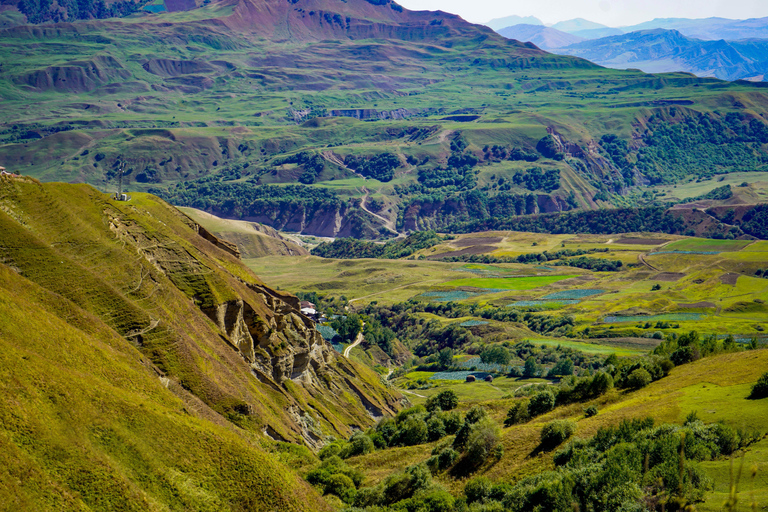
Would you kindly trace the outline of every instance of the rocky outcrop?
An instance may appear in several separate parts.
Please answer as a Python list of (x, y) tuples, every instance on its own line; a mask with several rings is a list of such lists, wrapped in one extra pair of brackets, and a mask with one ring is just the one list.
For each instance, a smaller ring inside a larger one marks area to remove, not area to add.
[[(104, 208), (110, 230), (125, 248), (129, 248), (152, 269), (142, 274), (138, 290), (147, 282), (158, 283), (167, 278), (177, 292), (182, 292), (204, 316), (207, 327), (193, 326), (211, 347), (205, 350), (216, 352), (227, 349), (229, 355), (219, 354), (214, 365), (234, 356), (239, 362), (230, 361), (229, 385), (222, 385), (228, 379), (220, 376), (212, 379), (197, 367), (169, 371), (168, 378), (180, 378), (183, 387), (223, 414), (254, 418), (261, 430), (274, 439), (301, 440), (311, 447), (319, 448), (328, 435), (344, 436), (382, 416), (393, 414), (399, 407), (399, 397), (382, 387), (377, 375), (348, 361), (331, 348), (315, 328), (314, 322), (301, 313), (298, 297), (274, 290), (243, 273), (237, 277), (227, 271), (240, 263), (232, 249), (180, 212), (173, 210), (183, 226), (192, 230), (191, 246), (179, 239), (146, 227), (143, 223), (119, 210), (116, 204)], [(137, 335), (128, 333), (142, 349), (154, 354), (156, 343), (144, 336), (140, 340)], [(169, 363), (163, 354), (161, 368), (174, 368), (178, 359), (185, 360), (189, 355), (171, 357)], [(151, 312), (146, 322), (152, 329), (165, 327)], [(247, 390), (255, 383), (261, 391), (262, 397)], [(341, 396), (352, 397), (356, 404), (338, 401)], [(271, 415), (260, 413), (265, 407), (273, 409)]]

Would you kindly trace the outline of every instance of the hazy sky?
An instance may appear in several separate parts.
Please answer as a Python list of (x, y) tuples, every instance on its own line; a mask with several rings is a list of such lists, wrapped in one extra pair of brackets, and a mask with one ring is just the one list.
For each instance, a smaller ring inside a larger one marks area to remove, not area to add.
[(583, 18), (610, 26), (622, 26), (631, 25), (657, 18), (667, 18), (671, 17), (694, 18), (720, 17), (736, 19), (759, 18), (768, 17), (768, 0), (470, 0), (396, 0), (403, 6), (412, 10), (441, 10), (462, 16), (465, 20), (476, 23), (484, 23), (491, 19), (513, 15), (526, 16), (535, 15), (547, 25), (574, 18)]

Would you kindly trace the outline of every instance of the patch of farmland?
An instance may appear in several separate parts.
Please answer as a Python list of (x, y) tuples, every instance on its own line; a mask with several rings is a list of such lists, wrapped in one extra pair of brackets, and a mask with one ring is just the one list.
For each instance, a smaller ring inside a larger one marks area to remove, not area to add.
[(705, 315), (701, 313), (667, 313), (669, 314), (647, 315), (624, 316), (618, 315), (611, 315), (607, 316), (603, 319), (603, 323), (613, 323), (634, 322), (643, 321), (647, 322), (654, 321), (680, 322), (689, 321), (697, 321), (704, 317)]
[(591, 296), (605, 293), (605, 290), (599, 289), (579, 289), (575, 290), (564, 290), (552, 293), (541, 298), (545, 300), (579, 300)]
[(416, 297), (417, 299), (421, 299), (425, 298), (436, 302), (447, 302), (464, 300), (478, 295), (479, 293), (460, 290), (453, 290), (451, 291), (439, 291), (425, 292)]
[(493, 251), (497, 249), (495, 246), (487, 245), (475, 245), (459, 250), (436, 254), (427, 256), (427, 260), (437, 260), (450, 257), (455, 257), (467, 255), (485, 254)]
[(316, 329), (322, 336), (325, 340), (330, 342), (334, 337), (338, 335), (337, 331), (331, 327), (326, 325), (316, 325)]
[(677, 306), (681, 308), (715, 308), (716, 304), (712, 302), (704, 301), (694, 303), (678, 303)]
[(550, 307), (553, 309), (567, 305), (574, 305), (579, 303), (579, 300), (526, 300), (522, 301), (518, 301), (508, 304), (507, 307), (526, 307), (545, 306)]
[(473, 357), (465, 361), (461, 362), (458, 366), (462, 368), (470, 369), (474, 368), (472, 371), (478, 370), (486, 372), (497, 372), (508, 373), (509, 369), (509, 365), (502, 365), (495, 363), (483, 363), (480, 357)]
[(622, 238), (614, 242), (617, 244), (634, 245), (639, 245), (656, 246), (670, 241), (665, 239), (643, 238), (637, 238), (630, 237), (626, 238)]
[(736, 273), (727, 273), (720, 276), (720, 280), (722, 284), (731, 285), (736, 285), (737, 281), (740, 276), (740, 274)]
[(474, 246), (485, 244), (494, 244), (498, 243), (502, 241), (502, 237), (469, 237), (457, 240), (451, 241), (451, 245), (459, 247), (463, 247)]
[(689, 250), (667, 250), (663, 251), (650, 252), (649, 256), (655, 255), (668, 254), (676, 254), (699, 255), (715, 255), (720, 254), (721, 251), (711, 251)]
[(446, 380), (465, 381), (468, 375), (472, 375), (479, 381), (481, 381), (487, 376), (491, 374), (487, 372), (477, 371), (444, 371), (442, 372), (437, 372), (430, 377), (430, 380)]
[(472, 287), (485, 289), (506, 290), (526, 290), (540, 287), (552, 284), (567, 279), (575, 277), (574, 275), (547, 275), (543, 276), (529, 276), (513, 277), (491, 278), (468, 278), (455, 280), (444, 283), (442, 286), (453, 287)]
[(708, 255), (711, 251), (718, 252), (738, 251), (753, 243), (749, 240), (725, 240), (703, 239), (694, 238), (676, 241), (665, 247), (665, 249), (675, 251), (691, 251), (692, 255), (701, 252)]

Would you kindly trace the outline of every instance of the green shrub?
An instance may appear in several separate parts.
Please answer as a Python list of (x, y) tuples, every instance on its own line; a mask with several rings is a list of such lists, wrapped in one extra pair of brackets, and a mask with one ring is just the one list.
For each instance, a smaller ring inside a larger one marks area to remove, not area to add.
[(433, 416), (428, 419), (426, 423), (427, 427), (427, 435), (428, 441), (435, 441), (440, 439), (446, 435), (446, 431), (445, 429), (444, 422), (438, 417)]
[(507, 416), (504, 421), (504, 426), (508, 427), (517, 424), (526, 422), (530, 419), (529, 410), (529, 400), (525, 399), (514, 404), (508, 411)]
[(375, 449), (373, 440), (363, 432), (359, 431), (353, 434), (350, 438), (349, 441), (339, 454), (340, 458), (348, 458), (354, 456), (372, 453)]
[(499, 442), (499, 433), (498, 428), (495, 422), (489, 419), (485, 419), (482, 421), (472, 425), (466, 445), (466, 451), (465, 456), (468, 462), (475, 466), (482, 464), (491, 454)]
[(470, 480), (465, 486), (464, 493), (467, 498), (467, 503), (471, 503), (485, 500), (490, 496), (492, 488), (492, 484), (488, 477), (484, 476), (479, 476)]
[(598, 414), (598, 410), (596, 406), (593, 405), (586, 408), (584, 413), (586, 418), (595, 416)]
[(754, 399), (759, 399), (763, 398), (768, 397), (768, 371), (761, 376), (753, 386), (750, 393), (749, 398)]
[(465, 422), (472, 424), (478, 422), (486, 417), (487, 417), (487, 411), (482, 406), (476, 405), (471, 408), (467, 412), (465, 416)]
[(441, 417), (443, 421), (446, 433), (446, 435), (452, 435), (456, 433), (460, 427), (462, 423), (460, 414), (455, 411), (442, 415)]
[(627, 387), (634, 389), (639, 389), (644, 387), (648, 385), (652, 380), (652, 378), (648, 371), (642, 368), (638, 368), (630, 373), (627, 379)]
[(550, 411), (555, 407), (555, 395), (550, 390), (545, 390), (534, 395), (530, 400), (528, 411), (531, 417), (540, 415)]
[(452, 390), (445, 390), (428, 399), (426, 403), (426, 409), (429, 411), (439, 410), (448, 411), (454, 409), (458, 404), (458, 395)]
[(426, 442), (428, 438), (428, 428), (426, 422), (420, 418), (410, 417), (403, 422), (398, 431), (398, 438), (399, 444), (409, 446), (421, 444)]
[(324, 494), (333, 494), (339, 497), (344, 502), (349, 504), (353, 502), (356, 492), (355, 486), (352, 480), (344, 474), (339, 473), (330, 476), (325, 485)]
[(457, 452), (451, 448), (446, 448), (441, 451), (437, 457), (438, 468), (442, 470), (447, 468), (453, 464), (456, 460), (458, 456), (458, 452)]
[(546, 424), (541, 431), (541, 443), (544, 448), (552, 448), (557, 446), (570, 437), (576, 431), (577, 427), (576, 423), (570, 420), (555, 420)]
[(337, 455), (341, 452), (342, 448), (341, 443), (337, 442), (333, 442), (333, 443), (325, 445), (318, 454), (318, 456), (322, 461), (330, 457)]

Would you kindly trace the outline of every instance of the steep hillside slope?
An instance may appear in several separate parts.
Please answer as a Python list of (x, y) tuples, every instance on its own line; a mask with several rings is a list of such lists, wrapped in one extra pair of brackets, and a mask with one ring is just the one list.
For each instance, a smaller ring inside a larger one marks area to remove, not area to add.
[(352, 428), (370, 424), (374, 418), (395, 412), (399, 397), (382, 387), (377, 375), (344, 359), (323, 340), (311, 321), (299, 313), (297, 298), (270, 289), (240, 263), (230, 247), (206, 232), (180, 212), (152, 196), (137, 193), (130, 202), (115, 202), (87, 185), (41, 184), (29, 179), (1, 177), (0, 182), (0, 259), (3, 265), (83, 311), (110, 330), (112, 337), (141, 354), (141, 359), (193, 412), (247, 432), (318, 447), (328, 435), (347, 436)]
[(49, 291), (23, 277), (7, 265), (0, 265), (0, 474), (0, 501), (5, 510), (276, 510), (309, 511), (330, 509), (315, 491), (289, 469), (260, 448), (257, 437), (227, 421), (185, 390), (177, 380), (163, 377), (141, 351), (97, 317), (58, 294)]

